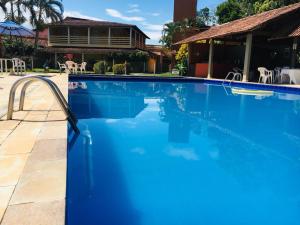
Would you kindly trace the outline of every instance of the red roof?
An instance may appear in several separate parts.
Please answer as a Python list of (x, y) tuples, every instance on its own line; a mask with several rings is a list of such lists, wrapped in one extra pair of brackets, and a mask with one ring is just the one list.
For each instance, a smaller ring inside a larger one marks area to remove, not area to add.
[(280, 17), (289, 13), (300, 11), (300, 3), (296, 3), (291, 5), (276, 9), (265, 12), (255, 15), (240, 19), (227, 23), (220, 25), (214, 26), (207, 30), (198, 34), (183, 40), (175, 44), (189, 43), (201, 40), (205, 40), (213, 38), (218, 38), (227, 36), (235, 34), (244, 33), (250, 32), (259, 28)]
[(145, 37), (149, 39), (150, 38), (135, 25), (131, 24), (126, 24), (113, 22), (105, 21), (99, 21), (87, 19), (71, 17), (66, 17), (62, 22), (58, 22), (49, 24), (49, 26), (84, 26), (91, 27), (95, 26), (110, 27), (122, 27), (126, 28), (127, 27), (131, 27), (137, 30), (142, 33)]
[(294, 30), (289, 36), (290, 37), (300, 37), (300, 24), (299, 27)]

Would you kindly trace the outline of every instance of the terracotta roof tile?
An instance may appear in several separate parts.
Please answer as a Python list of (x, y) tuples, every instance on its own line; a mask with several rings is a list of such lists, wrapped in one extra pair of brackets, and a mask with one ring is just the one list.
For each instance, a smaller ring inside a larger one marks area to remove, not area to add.
[(299, 27), (294, 30), (289, 36), (290, 37), (300, 37), (300, 24)]
[(189, 43), (197, 41), (202, 40), (214, 38), (218, 38), (234, 34), (243, 33), (249, 32), (259, 28), (264, 25), (277, 18), (286, 14), (296, 11), (300, 9), (300, 3), (296, 3), (288, 6), (277, 9), (272, 10), (255, 15), (240, 19), (227, 23), (221, 25), (217, 25), (212, 27), (206, 31), (190, 37), (181, 41), (175, 44)]

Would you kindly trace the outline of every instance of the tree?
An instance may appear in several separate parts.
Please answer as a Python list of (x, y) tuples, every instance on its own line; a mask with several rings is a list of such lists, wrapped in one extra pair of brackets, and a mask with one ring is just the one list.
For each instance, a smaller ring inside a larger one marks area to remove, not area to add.
[(173, 43), (173, 38), (176, 33), (181, 30), (181, 24), (177, 22), (178, 23), (172, 22), (165, 24), (162, 32), (162, 36), (160, 40), (161, 43), (167, 48), (171, 48), (171, 47)]
[(226, 0), (226, 1), (222, 3), (217, 7), (216, 16), (218, 17), (218, 21), (220, 24), (228, 22), (245, 17), (255, 14), (278, 8), (289, 5), (295, 3), (300, 2), (300, 0)]
[[(12, 21), (18, 24), (21, 24), (25, 22), (26, 20), (25, 16), (24, 15), (24, 11), (26, 11), (26, 0), (6, 0), (2, 1), (6, 9), (5, 12), (5, 19), (8, 20)], [(7, 4), (9, 4), (10, 11), (7, 11)]]
[(242, 18), (243, 16), (243, 14), (241, 10), (241, 6), (239, 2), (236, 0), (227, 0), (219, 5), (217, 8), (216, 13), (217, 18), (218, 16), (218, 23), (222, 24), (225, 23), (238, 19)]
[(194, 19), (189, 19), (187, 18), (180, 22), (173, 22), (165, 24), (162, 32), (162, 36), (160, 41), (164, 46), (165, 47), (169, 49), (172, 46), (174, 37), (176, 33), (181, 32), (183, 33), (190, 29), (196, 29), (204, 27), (202, 26), (207, 26), (215, 24), (215, 16), (210, 12), (209, 8), (205, 8), (201, 10), (197, 13), (197, 17)]
[(0, 0), (0, 6), (1, 10), (5, 13), (7, 12), (7, 6), (6, 8), (7, 0)]
[(26, 4), (29, 9), (30, 13), (30, 21), (31, 25), (35, 28), (36, 33), (35, 40), (35, 50), (38, 47), (39, 33), (41, 30), (42, 32), (45, 27), (46, 23), (51, 22), (58, 22), (63, 20), (63, 14), (64, 8), (62, 2), (58, 0), (28, 0)]

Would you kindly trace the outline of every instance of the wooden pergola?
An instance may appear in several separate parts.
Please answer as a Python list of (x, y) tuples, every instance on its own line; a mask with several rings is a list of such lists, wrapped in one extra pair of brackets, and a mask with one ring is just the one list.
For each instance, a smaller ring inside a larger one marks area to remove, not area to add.
[[(243, 81), (249, 81), (250, 68), (251, 62), (251, 56), (254, 40), (263, 40), (269, 43), (272, 41), (280, 39), (289, 41), (293, 38), (293, 45), (292, 49), (293, 51), (292, 64), (295, 65), (296, 55), (299, 46), (300, 26), (300, 22), (299, 18), (300, 12), (300, 3), (296, 3), (288, 6), (244, 18), (220, 25), (214, 26), (205, 31), (176, 43), (176, 45), (183, 44), (192, 44), (201, 41), (209, 42), (208, 72), (207, 77), (212, 78), (214, 73), (213, 68), (214, 60), (214, 51), (215, 43), (219, 41), (236, 41), (243, 42), (245, 46), (243, 73)], [(277, 37), (279, 33), (281, 36)]]

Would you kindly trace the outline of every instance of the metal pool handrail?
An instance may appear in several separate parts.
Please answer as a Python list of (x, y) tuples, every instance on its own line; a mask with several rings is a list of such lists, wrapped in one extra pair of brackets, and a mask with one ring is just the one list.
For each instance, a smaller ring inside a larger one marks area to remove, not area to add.
[(24, 106), (25, 96), (27, 88), (33, 83), (36, 82), (41, 82), (45, 84), (51, 91), (61, 108), (68, 120), (71, 126), (75, 132), (79, 132), (79, 130), (76, 124), (77, 124), (77, 120), (73, 113), (72, 113), (66, 100), (57, 85), (52, 81), (43, 77), (39, 76), (26, 76), (16, 81), (11, 88), (9, 98), (8, 110), (7, 115), (7, 120), (11, 120), (13, 116), (14, 109), (15, 93), (18, 87), (24, 83), (25, 83), (21, 91), (19, 110), (23, 110)]

